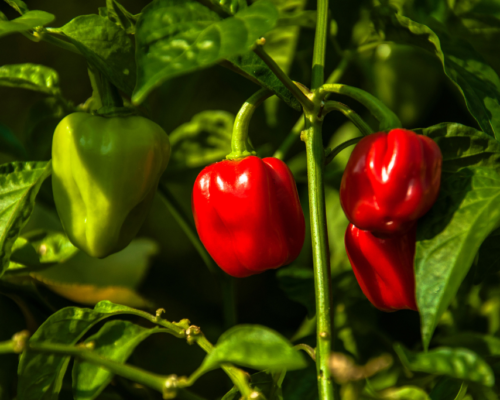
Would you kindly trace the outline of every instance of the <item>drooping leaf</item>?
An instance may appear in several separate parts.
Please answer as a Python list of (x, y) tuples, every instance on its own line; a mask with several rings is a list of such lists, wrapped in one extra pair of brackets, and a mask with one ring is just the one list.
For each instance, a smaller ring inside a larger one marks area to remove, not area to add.
[(101, 72), (114, 85), (126, 94), (130, 96), (135, 86), (136, 72), (133, 43), (124, 30), (108, 19), (98, 15), (83, 15), (75, 18), (62, 27), (54, 30), (65, 35), (78, 49), (85, 57), (90, 64)]
[[(92, 351), (97, 354), (107, 359), (123, 363), (127, 360), (134, 350), (141, 342), (154, 333), (168, 332), (168, 330), (158, 327), (149, 329), (137, 325), (127, 321), (117, 320), (106, 323), (96, 334), (86, 339), (84, 343), (88, 344), (93, 343)], [(76, 359), (74, 364), (72, 374), (73, 395), (75, 400), (92, 400), (96, 398), (109, 383), (113, 377), (113, 373), (106, 369), (84, 361)]]
[(424, 49), (436, 55), (441, 62), (445, 73), (460, 91), (464, 97), (465, 101), (470, 112), (484, 132), (496, 138), (500, 138), (500, 79), (494, 71), (469, 44), (456, 38), (452, 39), (445, 31), (433, 31), (430, 27), (410, 19), (398, 13), (394, 9), (387, 7), (382, 7), (377, 9), (378, 22), (387, 39), (399, 43), (413, 45)]
[(19, 235), (21, 230), (26, 224), (32, 212), (36, 196), (42, 183), (52, 172), (51, 162), (15, 162), (0, 166), (0, 257), (1, 261), (0, 270), (0, 277), (9, 265), (12, 246)]
[(231, 138), (234, 121), (234, 116), (228, 112), (222, 111), (203, 111), (193, 117), (191, 121), (180, 126), (171, 133), (169, 137), (172, 148), (172, 154), (169, 166), (169, 170), (174, 170), (189, 168), (194, 168), (207, 165), (214, 162), (222, 160), (231, 152)]
[(8, 21), (6, 20), (0, 19), (0, 37), (13, 33), (20, 32), (26, 32), (38, 26), (42, 26), (47, 24), (51, 22), (55, 19), (55, 15), (42, 11), (33, 10), (35, 11), (28, 11), (21, 16), (13, 20)]
[[(103, 300), (93, 309), (71, 307), (65, 308), (51, 315), (39, 328), (29, 340), (29, 343), (46, 342), (74, 345), (92, 327), (104, 319), (115, 315), (130, 314), (141, 316), (147, 315), (146, 313), (124, 306), (114, 304)], [(52, 355), (26, 351), (21, 354), (18, 370), (18, 389), (17, 394), (18, 398), (27, 400), (56, 399), (61, 389), (63, 378), (70, 360), (69, 356)]]
[(167, 79), (215, 64), (225, 58), (244, 53), (250, 49), (258, 38), (274, 27), (278, 16), (276, 9), (269, 0), (261, 0), (242, 10), (233, 16), (223, 20), (215, 13), (200, 4), (190, 0), (156, 0), (145, 8), (137, 24), (137, 57), (139, 68), (137, 86), (134, 91), (133, 102), (137, 104), (142, 102), (150, 91)]
[(439, 197), (431, 210), (419, 221), (417, 235), (417, 246), (415, 259), (416, 289), (417, 304), (420, 312), (424, 347), (427, 348), (438, 321), (455, 295), (463, 279), (466, 275), (482, 242), (490, 233), (500, 225), (500, 175), (493, 169), (485, 167), (468, 167), (453, 173), (443, 172)]
[(453, 349), (444, 347), (425, 352), (414, 353), (409, 351), (401, 345), (397, 344), (393, 347), (400, 358), (402, 363), (411, 371), (425, 372), (431, 374), (446, 375), (454, 378), (477, 382), (490, 387), (494, 385), (494, 375), (489, 365), (475, 353), (466, 349)]
[(225, 67), (226, 67), (259, 85), (273, 91), (278, 96), (288, 105), (298, 111), (302, 110), (300, 104), (297, 100), (269, 68), (261, 58), (252, 51), (245, 53), (246, 54), (229, 57), (220, 64)]
[(202, 368), (209, 369), (215, 368), (225, 362), (228, 362), (254, 369), (276, 371), (284, 369), (291, 370), (303, 368), (307, 365), (305, 359), (299, 351), (293, 348), (289, 341), (276, 332), (266, 327), (255, 325), (240, 325), (232, 328), (225, 332), (219, 339), (212, 352), (208, 354), (203, 363)]

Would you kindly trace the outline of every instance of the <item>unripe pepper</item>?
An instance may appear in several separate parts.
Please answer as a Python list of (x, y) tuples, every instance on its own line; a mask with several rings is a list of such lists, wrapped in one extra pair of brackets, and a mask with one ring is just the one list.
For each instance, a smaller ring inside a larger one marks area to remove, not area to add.
[(56, 208), (66, 233), (73, 244), (91, 256), (100, 258), (105, 257), (126, 247), (135, 236), (145, 219), (155, 194), (160, 177), (167, 165), (170, 154), (170, 147), (168, 137), (161, 127), (149, 120), (139, 116), (117, 117), (107, 118), (80, 112), (67, 115), (58, 125), (53, 136), (52, 155), (53, 170), (52, 179), (53, 191)]
[(197, 177), (192, 194), (192, 209), (199, 237), (210, 255), (223, 270), (234, 277), (245, 277), (290, 263), (299, 255), (304, 241), (305, 233), (304, 217), (293, 176), (284, 162), (275, 158), (261, 158), (254, 156), (249, 156), (242, 159), (221, 161), (205, 168)]
[(426, 213), (434, 203), (438, 195), (440, 183), (442, 155), (438, 146), (432, 139), (404, 129), (394, 129), (389, 132), (372, 134), (362, 139), (354, 149), (347, 164), (341, 183), (340, 196), (341, 205), (349, 221), (361, 229), (384, 235), (404, 232), (414, 225), (415, 221)]
[(349, 223), (345, 236), (345, 245), (348, 257), (358, 282), (364, 294), (375, 307), (384, 311), (393, 311), (404, 309), (417, 310), (415, 295), (414, 258), (416, 243), (416, 225), (412, 226), (407, 233), (384, 238), (375, 237), (371, 232), (362, 230)]

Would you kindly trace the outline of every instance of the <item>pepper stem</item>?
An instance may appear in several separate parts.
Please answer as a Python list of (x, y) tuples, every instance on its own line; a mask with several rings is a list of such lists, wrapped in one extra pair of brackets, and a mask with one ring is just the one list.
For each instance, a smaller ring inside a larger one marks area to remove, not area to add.
[(248, 136), (248, 128), (255, 109), (265, 100), (273, 94), (270, 90), (263, 88), (252, 95), (243, 105), (237, 115), (234, 123), (231, 141), (231, 153), (226, 156), (226, 159), (232, 160), (239, 159), (252, 155), (256, 155)]

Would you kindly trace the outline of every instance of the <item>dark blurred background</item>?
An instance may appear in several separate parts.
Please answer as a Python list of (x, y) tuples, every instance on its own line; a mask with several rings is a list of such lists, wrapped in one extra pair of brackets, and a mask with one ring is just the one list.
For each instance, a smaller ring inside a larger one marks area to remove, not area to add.
[[(385, 43), (356, 54), (340, 81), (366, 90), (383, 100), (401, 119), (406, 128), (426, 127), (442, 122), (452, 121), (475, 127), (476, 123), (470, 116), (457, 90), (444, 76), (441, 65), (433, 56), (417, 49)], [(139, 294), (153, 304), (151, 308), (161, 307), (166, 310), (164, 317), (174, 322), (186, 317), (194, 324), (200, 326), (207, 337), (214, 343), (224, 330), (220, 285), (208, 270), (182, 230), (160, 201), (156, 201), (153, 209), (139, 236), (150, 238), (158, 244), (159, 250), (137, 283)], [(259, 87), (219, 65), (204, 70), (170, 80), (154, 91), (147, 100), (152, 118), (170, 134), (202, 111), (221, 110), (236, 115), (241, 105)], [(276, 330), (288, 338), (292, 337), (306, 317), (306, 307), (290, 299), (281, 288), (275, 270), (235, 282), (238, 323), (261, 324)], [(0, 65), (30, 63), (47, 65), (58, 72), (63, 96), (77, 106), (92, 95), (85, 58), (44, 42), (34, 43), (19, 33), (0, 38)], [(57, 122), (56, 118), (47, 120), (34, 137), (29, 126), (31, 110), (45, 100), (45, 96), (31, 91), (0, 86), (0, 122), (29, 146), (37, 147), (32, 159), (49, 159), (51, 135)], [(157, 373), (187, 375), (196, 369), (205, 354), (199, 349), (173, 337), (155, 335), (146, 340), (134, 353), (131, 362)], [(301, 114), (280, 102), (275, 116), (262, 106), (251, 120), (250, 137), (262, 156), (272, 156)], [(372, 34), (373, 28), (369, 18), (369, 1), (350, 1), (330, 0), (332, 17), (336, 20), (336, 43), (341, 50), (352, 48)], [(350, 269), (341, 243), (346, 223), (339, 206), (337, 192), (340, 176), (334, 169), (343, 167), (349, 151), (342, 153), (337, 164), (328, 167), (327, 202), (333, 274), (339, 274)], [(410, 312), (384, 314), (376, 311), (360, 296), (358, 303), (359, 313), (378, 320), (389, 338), (412, 345), (418, 342), (418, 315)], [(53, 13), (57, 18), (50, 26), (62, 26), (76, 16), (97, 13), (97, 8), (105, 6), (105, 0), (37, 0), (26, 2), (28, 7)], [(291, 79), (309, 85), (314, 30), (302, 27), (290, 71)], [(193, 183), (201, 167), (167, 169), (163, 180), (190, 216), (190, 195)], [(286, 157), (296, 177), (305, 212), (307, 208), (304, 145), (298, 140)], [(193, 389), (210, 398), (223, 395), (231, 385), (221, 370), (204, 375)], [(340, 114), (331, 114), (324, 120), (324, 145), (329, 146), (335, 133), (340, 137), (358, 136), (357, 130)], [(327, 49), (327, 74), (331, 73), (342, 59), (331, 40)], [(48, 201), (41, 203), (40, 220), (46, 225), (49, 218), (57, 228), (57, 215)], [(297, 263), (303, 268), (313, 268), (308, 237), (302, 254)], [(150, 1), (124, 0), (120, 3), (135, 15)], [(342, 101), (373, 123), (360, 105), (339, 96)], [(16, 12), (1, 1), (0, 10), (10, 19), (17, 18)], [(1, 163), (15, 160), (0, 149)], [(40, 305), (33, 313), (48, 314)], [(306, 9), (315, 9), (315, 3), (309, 0)], [(82, 304), (71, 299), (66, 304)], [(114, 387), (120, 392), (121, 385), (115, 383)]]

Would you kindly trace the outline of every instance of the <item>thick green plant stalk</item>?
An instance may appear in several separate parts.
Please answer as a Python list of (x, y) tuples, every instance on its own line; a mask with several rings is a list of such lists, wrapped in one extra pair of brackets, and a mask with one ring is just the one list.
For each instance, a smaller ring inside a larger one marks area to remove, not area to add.
[(308, 187), (310, 210), (311, 232), (313, 256), (317, 325), (317, 336), (316, 359), (319, 399), (324, 400), (333, 400), (334, 396), (333, 385), (329, 367), (329, 359), (332, 349), (333, 333), (332, 329), (333, 325), (331, 281), (331, 274), (329, 262), (329, 253), (327, 233), (324, 187), (324, 164), (325, 156), (322, 141), (322, 119), (321, 115), (322, 101), (317, 94), (318, 90), (324, 83), (324, 71), (327, 30), (328, 0), (318, 0), (317, 5), (318, 15), (315, 38), (313, 58), (312, 83), (314, 111), (305, 110), (306, 122), (306, 130), (302, 132), (301, 139), (306, 143), (307, 161)]

